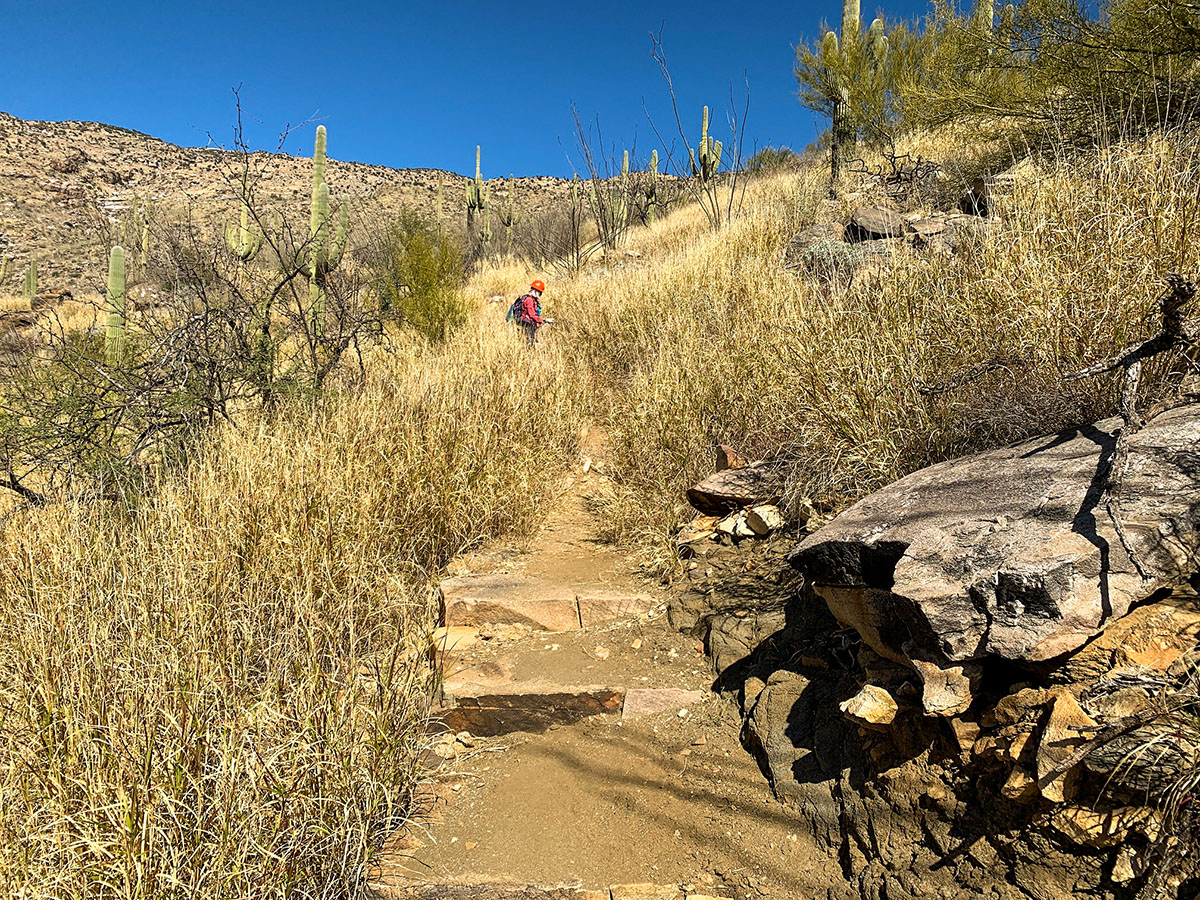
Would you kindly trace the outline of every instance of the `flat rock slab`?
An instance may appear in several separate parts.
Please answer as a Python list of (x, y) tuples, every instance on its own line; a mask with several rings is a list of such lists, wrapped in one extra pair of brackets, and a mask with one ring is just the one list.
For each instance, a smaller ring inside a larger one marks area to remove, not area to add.
[(491, 736), (517, 731), (540, 733), (555, 724), (567, 724), (592, 716), (615, 716), (627, 711), (626, 694), (631, 692), (647, 697), (664, 696), (673, 713), (703, 697), (710, 679), (701, 646), (686, 637), (654, 627), (621, 623), (601, 632), (577, 631), (561, 634), (533, 633), (513, 641), (481, 640), (441, 655), (441, 728)]
[(518, 574), (499, 573), (495, 574), (473, 574), (444, 579), (440, 586), (445, 612), (445, 625), (449, 627), (475, 627), (492, 624), (514, 624), (551, 632), (566, 632), (641, 616), (653, 609), (657, 601), (651, 596), (634, 591), (615, 591), (585, 586), (560, 585)]
[(674, 688), (632, 688), (626, 691), (622, 713), (622, 719), (632, 719), (665, 712), (677, 712), (703, 700), (706, 692), (699, 690), (689, 690)]
[(583, 628), (590, 628), (643, 616), (659, 605), (655, 598), (648, 595), (581, 589), (576, 599), (578, 610), (579, 620)]
[(517, 732), (540, 733), (555, 725), (569, 724), (591, 716), (620, 714), (624, 704), (624, 690), (599, 687), (587, 688), (565, 688), (555, 685), (523, 685), (511, 692), (480, 693), (475, 696), (456, 695), (451, 703), (433, 714), (437, 725), (448, 731), (467, 731), (474, 735), (490, 737)]
[(1131, 438), (1126, 471), (1118, 497), (1119, 515), (1137, 564), (1119, 537), (1103, 501), (1104, 464), (1113, 450), (1118, 419), (931, 466), (865, 498), (793, 549), (789, 559), (808, 579), (840, 620), (854, 627), (876, 652), (899, 663), (918, 658), (945, 667), (988, 656), (1021, 661), (1049, 660), (1075, 650), (1154, 591), (1179, 584), (1197, 569), (1200, 544), (1200, 408), (1193, 404), (1158, 415)]
[(449, 626), (477, 626), (487, 624), (520, 624), (547, 631), (568, 631), (580, 628), (579, 611), (573, 591), (562, 589), (548, 591), (539, 580), (515, 574), (500, 573), (464, 575), (443, 580), (440, 585), (444, 609), (444, 625)]

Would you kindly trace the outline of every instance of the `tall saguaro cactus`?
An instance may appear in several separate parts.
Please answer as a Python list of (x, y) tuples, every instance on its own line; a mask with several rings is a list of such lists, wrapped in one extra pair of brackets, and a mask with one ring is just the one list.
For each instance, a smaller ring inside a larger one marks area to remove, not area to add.
[(12, 263), (13, 261), (11, 257), (4, 257), (0, 259), (0, 287), (9, 280), (12, 273)]
[(126, 306), (127, 302), (124, 251), (121, 246), (113, 247), (110, 253), (106, 300), (107, 315), (105, 337), (105, 360), (110, 365), (118, 364), (124, 355), (126, 340)]
[[(469, 235), (476, 235), (479, 239), (481, 244), (485, 246), (489, 243), (491, 238), (489, 209), (490, 193), (488, 186), (484, 183), (481, 173), (481, 147), (477, 145), (476, 154), (475, 180), (467, 182), (466, 189), (467, 229)], [(483, 220), (482, 224), (477, 229), (477, 223), (481, 213)]]
[(840, 36), (830, 32), (825, 36), (824, 53), (834, 74), (836, 95), (834, 99), (832, 116), (831, 173), (835, 180), (842, 170), (848, 148), (856, 142), (857, 132), (851, 114), (849, 99), (850, 83), (849, 62), (858, 42), (860, 31), (860, 0), (844, 0), (840, 32)]
[(30, 260), (24, 283), (23, 294), (25, 301), (32, 305), (36, 298), (37, 294), (37, 264), (35, 260)]
[(983, 35), (992, 35), (995, 22), (995, 9), (994, 0), (977, 0), (975, 15), (976, 26)]
[(327, 137), (324, 125), (317, 128), (314, 150), (309, 238), (304, 249), (302, 267), (309, 280), (310, 315), (314, 334), (323, 334), (325, 313), (325, 284), (327, 276), (339, 266), (346, 245), (349, 228), (349, 206), (345, 201), (339, 204), (339, 216), (336, 225), (331, 222), (330, 195), (325, 178)]
[(654, 149), (651, 154), (650, 163), (643, 189), (645, 200), (646, 220), (647, 224), (651, 224), (656, 220), (659, 201), (659, 173), (658, 168), (659, 164), (658, 151)]
[(694, 149), (689, 147), (689, 156), (692, 175), (698, 179), (702, 190), (708, 190), (719, 170), (723, 148), (722, 143), (709, 135), (709, 106), (704, 106), (702, 116), (701, 138), (698, 147)]
[(506, 231), (506, 247), (510, 252), (512, 247), (512, 238), (513, 228), (520, 222), (522, 217), (516, 202), (516, 186), (515, 177), (510, 174), (506, 204), (499, 212), (499, 218)]
[[(844, 0), (840, 34), (831, 30), (824, 35), (820, 49), (820, 67), (825, 74), (824, 92), (831, 111), (831, 177), (836, 180), (843, 169), (847, 154), (857, 141), (860, 123), (869, 112), (866, 108), (882, 99), (887, 90), (884, 80), (889, 47), (883, 21), (877, 18), (871, 23), (864, 40), (861, 27), (860, 0)], [(852, 90), (856, 99), (852, 104)]]

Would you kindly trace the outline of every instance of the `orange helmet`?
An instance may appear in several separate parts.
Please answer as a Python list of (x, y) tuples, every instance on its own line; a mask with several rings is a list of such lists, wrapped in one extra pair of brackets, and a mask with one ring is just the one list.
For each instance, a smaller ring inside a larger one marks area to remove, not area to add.
[(541, 292), (545, 292), (545, 285), (543, 281), (539, 280), (535, 280), (530, 285), (531, 289)]

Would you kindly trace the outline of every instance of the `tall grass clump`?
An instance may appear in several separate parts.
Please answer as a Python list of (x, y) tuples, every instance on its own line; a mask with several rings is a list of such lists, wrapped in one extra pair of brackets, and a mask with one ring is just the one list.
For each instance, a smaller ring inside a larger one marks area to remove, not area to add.
[[(565, 286), (564, 315), (589, 368), (608, 377), (617, 489), (608, 517), (613, 536), (667, 549), (666, 535), (683, 512), (683, 489), (710, 471), (714, 443), (731, 443), (751, 455), (783, 454), (792, 461), (792, 495), (815, 495), (837, 506), (934, 461), (1107, 415), (1114, 410), (1114, 384), (1105, 380), (1062, 386), (1059, 375), (1151, 331), (1163, 274), (1196, 268), (1199, 198), (1194, 188), (1200, 157), (1193, 139), (1176, 136), (1025, 163), (1019, 176), (993, 198), (1000, 223), (949, 258), (898, 246), (891, 260), (858, 269), (851, 280), (787, 271), (780, 262), (785, 245), (801, 226), (831, 215), (820, 173), (811, 170), (760, 182), (747, 197), (744, 216), (716, 234), (699, 233), (684, 211), (642, 238), (643, 259), (581, 276)], [(1159, 364), (1146, 389), (1159, 392), (1181, 362)]]
[(578, 379), (565, 378), (562, 361), (552, 351), (531, 357), (508, 336), (467, 328), (440, 352), (418, 350), (374, 360), (362, 390), (268, 419), (247, 418), (215, 431), (183, 468), (133, 509), (110, 503), (64, 504), (29, 511), (0, 535), (0, 878), (6, 894), (31, 898), (360, 897), (370, 855), (405, 815), (424, 732), (430, 673), (425, 661), (432, 618), (429, 577), (455, 553), (490, 536), (530, 528), (578, 438)]

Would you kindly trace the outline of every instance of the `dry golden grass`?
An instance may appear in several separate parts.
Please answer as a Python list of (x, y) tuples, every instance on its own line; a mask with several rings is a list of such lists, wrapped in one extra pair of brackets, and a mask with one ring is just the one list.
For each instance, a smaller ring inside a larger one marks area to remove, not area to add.
[(25, 297), (7, 296), (0, 296), (0, 313), (29, 311), (31, 307), (30, 303)]
[[(645, 255), (587, 271), (551, 290), (570, 342), (585, 368), (607, 378), (604, 406), (616, 447), (614, 474), (621, 487), (605, 512), (613, 537), (655, 549), (658, 564), (670, 565), (669, 533), (685, 512), (682, 489), (711, 470), (713, 444), (727, 442), (754, 456), (785, 452), (794, 460), (793, 494), (818, 494), (839, 505), (930, 462), (1112, 412), (1113, 382), (1102, 380), (1063, 388), (1058, 375), (1152, 331), (1163, 274), (1197, 268), (1197, 171), (1200, 155), (1193, 144), (1179, 138), (1024, 165), (1022, 177), (996, 197), (999, 231), (951, 259), (901, 249), (882, 271), (847, 282), (797, 276), (781, 268), (782, 248), (801, 225), (834, 214), (823, 202), (823, 172), (779, 176), (751, 187), (742, 217), (718, 234), (705, 229), (695, 210), (682, 210), (651, 231), (633, 234), (629, 246)], [(928, 397), (919, 390), (992, 358), (1003, 361), (1003, 368), (958, 391)], [(1158, 391), (1168, 373), (1159, 365), (1146, 385)]]
[(580, 386), (551, 349), (531, 356), (508, 329), (478, 325), (435, 354), (415, 346), (375, 357), (362, 390), (276, 422), (248, 420), (219, 430), (190, 464), (137, 509), (65, 504), (25, 514), (0, 537), (0, 825), (0, 884), (23, 897), (336, 897), (357, 895), (363, 866), (404, 812), (424, 731), (430, 673), (424, 663), (431, 617), (429, 580), (451, 555), (492, 535), (531, 528), (578, 440)]

